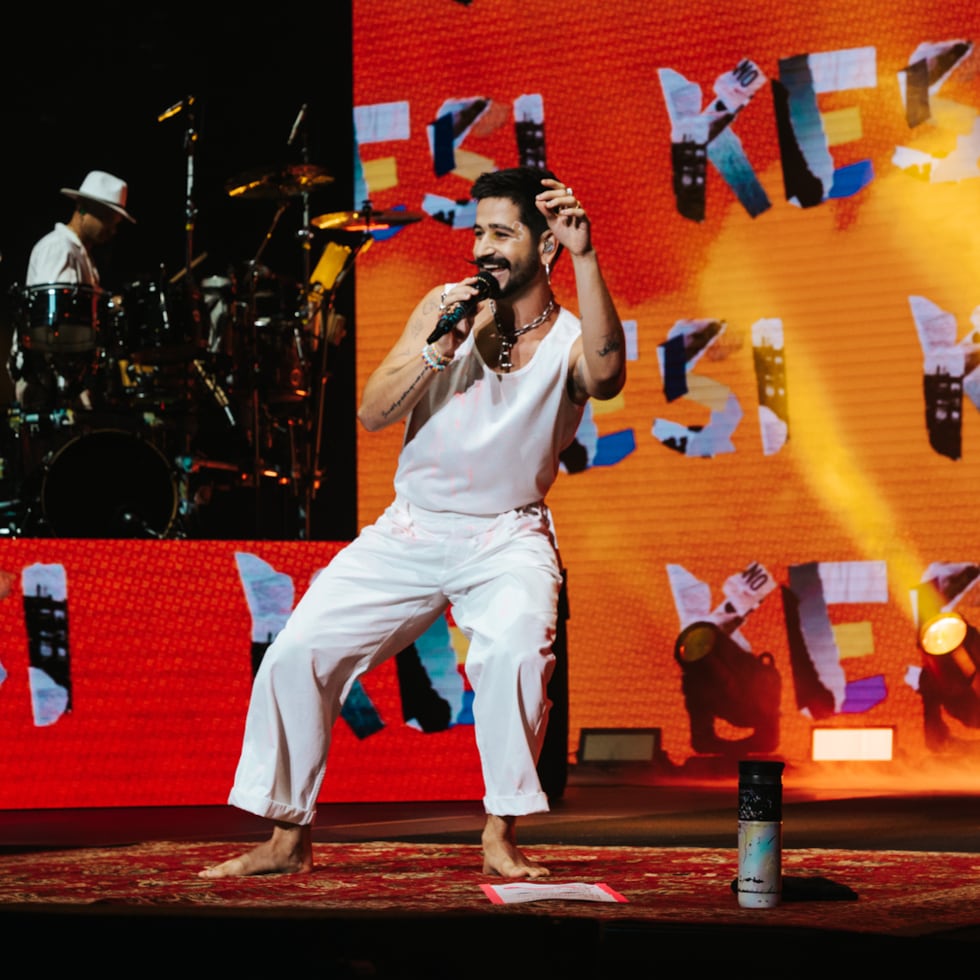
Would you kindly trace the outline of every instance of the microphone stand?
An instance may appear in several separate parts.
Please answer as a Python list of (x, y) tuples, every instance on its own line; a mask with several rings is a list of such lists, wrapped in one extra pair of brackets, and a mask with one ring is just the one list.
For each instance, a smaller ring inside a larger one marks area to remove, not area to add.
[[(301, 192), (302, 204), (301, 224), (297, 236), (301, 246), (302, 260), (302, 280), (303, 287), (302, 305), (298, 320), (294, 319), (292, 333), (299, 367), (302, 372), (309, 366), (306, 348), (306, 341), (310, 334), (310, 327), (315, 313), (308, 291), (312, 268), (311, 254), (313, 233), (311, 229), (310, 192), (304, 188)], [(311, 479), (309, 472), (304, 475), (295, 438), (295, 430), (292, 418), (289, 422), (290, 485), (295, 503), (303, 508), (303, 524), (305, 537), (309, 540)], [(292, 146), (298, 131), (301, 135), (301, 160), (304, 167), (310, 163), (309, 142), (306, 122), (308, 105), (304, 103), (299, 112), (286, 146)], [(309, 411), (307, 407), (301, 429), (308, 432), (310, 426)], [(304, 457), (309, 461), (309, 448), (304, 446)]]
[[(186, 117), (184, 148), (186, 160), (185, 179), (185, 211), (184, 215), (185, 249), (183, 269), (170, 280), (169, 287), (173, 287), (179, 281), (182, 288), (183, 301), (178, 312), (178, 324), (183, 328), (186, 335), (179, 339), (197, 346), (202, 339), (196, 335), (202, 326), (194, 315), (200, 296), (194, 274), (195, 261), (193, 251), (197, 211), (194, 201), (195, 152), (198, 135), (195, 129), (195, 96), (190, 95), (163, 111), (157, 118), (157, 122), (163, 122), (183, 112)], [(161, 301), (166, 309), (167, 297), (172, 295), (161, 268)], [(182, 449), (188, 451), (186, 444)], [(190, 435), (184, 437), (189, 441)]]
[(183, 112), (187, 121), (185, 131), (184, 146), (186, 158), (185, 197), (185, 254), (184, 271), (189, 280), (194, 264), (193, 241), (197, 213), (194, 201), (194, 169), (195, 151), (198, 135), (194, 127), (194, 106), (196, 102), (195, 96), (190, 95), (171, 106), (158, 115), (157, 121), (161, 123)]
[(193, 196), (194, 186), (195, 148), (198, 136), (194, 128), (194, 97), (189, 97), (187, 101), (187, 126), (185, 134), (186, 170), (185, 219), (186, 244), (185, 251), (185, 267), (189, 278), (192, 271), (193, 263), (193, 241), (197, 214)]

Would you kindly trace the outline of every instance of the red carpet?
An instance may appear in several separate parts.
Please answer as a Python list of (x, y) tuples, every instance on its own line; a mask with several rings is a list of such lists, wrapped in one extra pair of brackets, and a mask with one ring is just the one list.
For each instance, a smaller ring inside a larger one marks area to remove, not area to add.
[[(932, 935), (980, 925), (980, 855), (899, 851), (791, 850), (784, 853), (785, 902), (773, 910), (741, 910), (730, 887), (737, 870), (735, 849), (542, 845), (527, 850), (551, 868), (549, 883), (603, 883), (626, 898), (625, 904), (554, 900), (500, 906), (490, 902), (480, 885), (502, 881), (482, 875), (478, 846), (386, 843), (315, 843), (316, 870), (311, 875), (276, 875), (208, 881), (197, 877), (197, 870), (241, 852), (242, 843), (157, 842), (126, 846), (0, 855), (0, 911), (58, 905), (67, 910), (93, 906), (149, 910), (218, 910), (330, 916), (452, 913), (456, 915), (586, 917), (596, 921), (828, 930), (908, 937)], [(855, 893), (849, 898), (827, 897), (833, 885)]]

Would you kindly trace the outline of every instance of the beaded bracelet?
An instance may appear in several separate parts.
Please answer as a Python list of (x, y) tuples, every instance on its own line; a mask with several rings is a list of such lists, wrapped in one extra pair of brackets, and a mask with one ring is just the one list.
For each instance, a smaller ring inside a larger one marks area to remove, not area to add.
[(445, 370), (446, 366), (452, 362), (453, 357), (441, 354), (435, 350), (431, 344), (427, 344), (421, 351), (421, 356), (426, 366), (430, 369), (436, 371), (441, 371)]

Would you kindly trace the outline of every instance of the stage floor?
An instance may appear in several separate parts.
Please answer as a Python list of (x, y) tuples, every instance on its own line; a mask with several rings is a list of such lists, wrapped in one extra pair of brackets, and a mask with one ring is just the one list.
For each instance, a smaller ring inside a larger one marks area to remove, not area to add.
[[(852, 882), (863, 864), (861, 900), (803, 921), (796, 910), (737, 917), (734, 898), (724, 894), (737, 853), (737, 781), (730, 779), (676, 779), (642, 767), (574, 767), (551, 812), (520, 820), (518, 839), (540, 861), (586, 861), (592, 854), (642, 848), (646, 879), (682, 883), (685, 848), (722, 864), (704, 920), (671, 918), (666, 891), (613, 910), (570, 901), (524, 914), (519, 907), (480, 906), (423, 914), (410, 903), (420, 875), (441, 861), (426, 854), (463, 852), (464, 887), (479, 890), (478, 844), (484, 816), (479, 801), (322, 804), (313, 837), (329, 855), (371, 841), (401, 853), (400, 844), (415, 845), (421, 860), (380, 871), (364, 864), (363, 875), (406, 897), (406, 907), (372, 911), (353, 903), (329, 910), (282, 903), (284, 884), (266, 879), (244, 908), (224, 903), (215, 888), (202, 901), (193, 870), (180, 873), (191, 900), (145, 899), (154, 879), (144, 869), (131, 885), (139, 900), (109, 894), (94, 903), (23, 902), (0, 905), (0, 933), (34, 943), (57, 935), (63, 942), (46, 953), (77, 965), (107, 966), (105, 950), (127, 937), (166, 964), (219, 964), (247, 972), (261, 962), (288, 963), (327, 977), (459, 978), (556, 976), (602, 980), (651, 973), (659, 964), (743, 968), (758, 956), (757, 968), (771, 976), (805, 964), (831, 973), (845, 960), (874, 962), (880, 967), (926, 965), (936, 957), (968, 953), (980, 940), (980, 858), (980, 791), (968, 783), (906, 792), (866, 771), (840, 770), (821, 786), (799, 787), (792, 772), (783, 781), (783, 850), (795, 870)], [(102, 873), (107, 848), (120, 853), (157, 842), (183, 842), (195, 860), (219, 859), (266, 836), (265, 822), (226, 806), (0, 811), (0, 853), (20, 862), (25, 881), (50, 854), (77, 849), (80, 876)], [(911, 937), (897, 928), (851, 923), (865, 910), (913, 925)], [(929, 866), (944, 854), (948, 866), (925, 899)], [(873, 898), (873, 881), (889, 874), (896, 891)], [(907, 906), (902, 854), (909, 851)], [(131, 961), (110, 957), (127, 976)], [(329, 888), (330, 869), (323, 870), (318, 886)], [(606, 865), (606, 874), (617, 877), (616, 865)], [(117, 869), (113, 886), (127, 878)]]
[[(572, 766), (561, 798), (553, 801), (551, 812), (522, 818), (518, 825), (519, 842), (529, 845), (563, 844), (736, 847), (738, 790), (736, 779), (667, 776), (642, 766)], [(783, 779), (783, 849), (820, 847), (883, 850), (980, 852), (980, 784), (943, 778), (934, 787), (907, 787), (854, 766), (826, 773), (820, 781), (807, 772), (803, 788), (794, 786), (793, 772)], [(161, 840), (260, 840), (266, 836), (266, 822), (227, 806), (0, 810), (0, 851), (115, 845)], [(483, 821), (482, 805), (477, 801), (321, 804), (314, 828), (314, 841), (404, 841), (420, 843), (478, 843)]]

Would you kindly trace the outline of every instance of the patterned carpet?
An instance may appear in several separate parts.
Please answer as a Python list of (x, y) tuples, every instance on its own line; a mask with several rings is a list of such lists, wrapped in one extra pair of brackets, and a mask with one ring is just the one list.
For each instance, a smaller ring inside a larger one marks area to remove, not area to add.
[(809, 929), (908, 937), (929, 936), (980, 925), (980, 854), (796, 849), (783, 852), (784, 902), (771, 910), (742, 910), (732, 889), (738, 860), (734, 849), (703, 848), (543, 846), (529, 849), (530, 856), (550, 866), (549, 884), (602, 884), (625, 898), (625, 902), (599, 902), (550, 898), (511, 905), (493, 904), (481, 886), (502, 881), (483, 875), (477, 846), (386, 843), (319, 843), (314, 846), (315, 871), (308, 875), (273, 875), (211, 881), (197, 878), (197, 870), (240, 853), (241, 843), (156, 842), (127, 846), (34, 852), (0, 856), (0, 912), (58, 907), (62, 913), (94, 907), (189, 912), (201, 910), (311, 916), (482, 915), (498, 920), (511, 916), (583, 917), (602, 923), (642, 923), (675, 926), (747, 926), (769, 929)]

